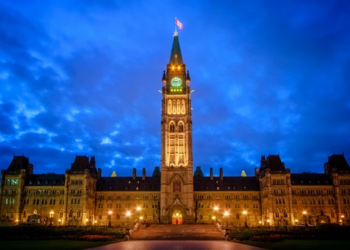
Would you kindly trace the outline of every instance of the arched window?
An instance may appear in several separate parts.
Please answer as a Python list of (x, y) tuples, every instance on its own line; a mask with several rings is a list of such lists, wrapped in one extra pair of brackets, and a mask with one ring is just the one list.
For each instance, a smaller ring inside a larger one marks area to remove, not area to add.
[(77, 212), (77, 216), (79, 219), (81, 214), (79, 209)]
[(348, 210), (346, 208), (344, 211), (344, 217), (347, 218), (348, 218)]
[(239, 219), (240, 216), (238, 212), (236, 215), (236, 219)]
[(53, 199), (53, 205), (55, 205), (55, 199)]
[(285, 203), (285, 198), (282, 198), (282, 201), (284, 205)]
[(50, 199), (50, 205), (52, 205), (52, 199)]
[(71, 209), (69, 213), (69, 216), (70, 218), (73, 217), (73, 210)]
[(288, 217), (287, 210), (285, 208), (283, 211), (283, 214), (285, 218)]
[(276, 204), (280, 203), (278, 202), (278, 198), (276, 198)]
[(324, 216), (324, 212), (321, 208), (320, 213), (321, 214), (319, 215)]
[(331, 210), (331, 218), (334, 218), (334, 210)]
[(175, 132), (175, 126), (172, 122), (172, 124), (170, 124), (170, 132)]
[(74, 204), (74, 199), (72, 197), (71, 202), (71, 204)]
[(26, 218), (26, 211), (24, 211), (23, 214), (23, 218)]
[(172, 110), (173, 112), (172, 107), (172, 102), (170, 99), (168, 102), (168, 114), (172, 114)]
[(277, 208), (276, 213), (276, 217), (279, 218), (279, 210)]
[(179, 132), (184, 132), (184, 125), (181, 123), (179, 123)]
[(118, 212), (117, 217), (118, 221), (120, 218), (120, 214)]
[(77, 202), (77, 204), (80, 204), (80, 197)]

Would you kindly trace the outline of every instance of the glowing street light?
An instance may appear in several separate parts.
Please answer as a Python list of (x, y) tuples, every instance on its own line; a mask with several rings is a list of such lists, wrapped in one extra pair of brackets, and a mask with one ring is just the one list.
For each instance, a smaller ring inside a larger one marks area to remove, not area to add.
[(306, 219), (307, 212), (305, 210), (302, 212), (305, 220), (305, 227), (307, 222)]
[(214, 211), (218, 211), (218, 206), (215, 206), (214, 209)]
[(111, 215), (114, 213), (110, 210), (109, 209), (108, 214), (109, 222), (108, 227), (111, 227)]
[(131, 215), (131, 212), (129, 211), (126, 212), (127, 221), (128, 227), (130, 223), (129, 224), (129, 219)]

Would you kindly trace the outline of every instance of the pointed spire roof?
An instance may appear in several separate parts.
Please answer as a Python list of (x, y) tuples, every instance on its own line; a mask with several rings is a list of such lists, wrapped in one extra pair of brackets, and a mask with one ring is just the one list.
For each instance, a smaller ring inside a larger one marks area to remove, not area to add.
[(183, 64), (182, 56), (180, 47), (179, 40), (177, 33), (176, 31), (174, 34), (173, 46), (172, 47), (171, 53), (170, 60), (169, 64)]

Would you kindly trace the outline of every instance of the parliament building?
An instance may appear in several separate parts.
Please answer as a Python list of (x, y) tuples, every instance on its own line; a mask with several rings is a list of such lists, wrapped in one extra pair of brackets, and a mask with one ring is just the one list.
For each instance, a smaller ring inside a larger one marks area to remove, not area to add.
[(138, 221), (153, 223), (186, 223), (210, 223), (217, 221), (233, 226), (293, 225), (306, 222), (310, 224), (329, 223), (349, 224), (350, 210), (350, 168), (343, 154), (335, 154), (325, 159), (324, 173), (291, 173), (278, 155), (261, 156), (260, 167), (255, 168), (255, 176), (225, 176), (222, 168), (215, 170), (218, 175), (214, 175), (212, 167), (209, 176), (204, 176), (200, 167), (193, 168), (192, 133), (192, 121), (190, 76), (182, 57), (177, 33), (175, 31), (170, 59), (162, 78), (161, 137), (161, 154), (160, 165), (146, 175), (146, 168), (139, 174), (134, 167), (131, 177), (102, 177), (101, 169), (97, 168), (95, 157), (77, 156), (65, 174), (34, 174), (34, 167), (26, 156), (14, 156), (7, 169), (1, 170), (0, 217), (0, 224), (37, 223), (48, 225), (102, 225), (121, 226)]

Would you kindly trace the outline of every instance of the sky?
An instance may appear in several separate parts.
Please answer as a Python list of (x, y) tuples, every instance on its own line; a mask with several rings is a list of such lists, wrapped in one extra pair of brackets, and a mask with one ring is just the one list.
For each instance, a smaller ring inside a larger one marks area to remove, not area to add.
[(225, 176), (240, 175), (243, 169), (249, 175), (253, 175), (262, 155), (279, 154), (286, 167), (296, 174), (305, 171), (322, 173), (324, 164), (333, 153), (343, 154), (350, 164), (350, 1), (295, 1), (252, 0), (246, 1), (163, 0), (155, 1), (100, 1), (0, 0), (0, 169), (6, 169), (15, 154), (29, 157), (36, 173), (65, 173), (77, 155), (95, 156), (97, 167), (102, 168), (102, 176), (110, 176), (113, 170), (120, 176), (130, 176), (134, 167), (141, 176), (141, 169), (146, 167), (147, 175), (151, 175), (155, 166), (160, 166), (160, 129), (162, 76), (170, 57), (176, 18), (183, 23), (183, 30), (178, 32), (184, 62), (191, 75), (193, 128), (193, 147), (194, 167), (201, 166), (204, 174), (208, 176), (210, 167), (214, 167), (214, 175), (219, 175), (219, 168), (223, 167)]

